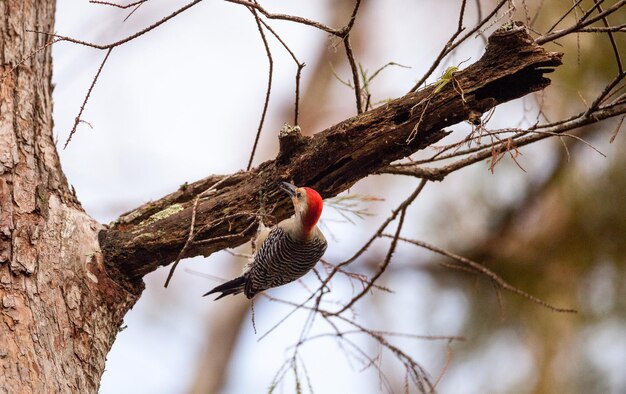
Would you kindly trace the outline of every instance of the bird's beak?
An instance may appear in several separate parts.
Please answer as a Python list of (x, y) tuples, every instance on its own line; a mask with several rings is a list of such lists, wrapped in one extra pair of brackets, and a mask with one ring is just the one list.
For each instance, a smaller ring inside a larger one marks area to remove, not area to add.
[(292, 198), (296, 196), (296, 186), (293, 185), (287, 182), (281, 182), (281, 189), (287, 193)]

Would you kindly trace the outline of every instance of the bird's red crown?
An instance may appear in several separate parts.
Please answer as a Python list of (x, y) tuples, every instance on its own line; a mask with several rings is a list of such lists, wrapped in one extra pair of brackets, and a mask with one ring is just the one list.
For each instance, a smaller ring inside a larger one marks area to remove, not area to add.
[(307, 211), (303, 219), (303, 223), (308, 231), (311, 231), (318, 221), (321, 215), (323, 207), (323, 202), (321, 197), (319, 193), (313, 189), (307, 187), (303, 187), (306, 193), (307, 197)]

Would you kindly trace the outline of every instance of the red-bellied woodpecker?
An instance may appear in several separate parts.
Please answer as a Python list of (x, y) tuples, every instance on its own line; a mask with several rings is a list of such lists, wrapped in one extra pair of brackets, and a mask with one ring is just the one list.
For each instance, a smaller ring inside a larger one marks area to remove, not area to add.
[(324, 236), (316, 225), (322, 211), (323, 204), (321, 196), (314, 190), (306, 187), (299, 188), (283, 181), (282, 188), (291, 196), (294, 206), (295, 214), (291, 217), (282, 221), (272, 228), (263, 228), (257, 237), (256, 244), (256, 251), (241, 276), (216, 287), (204, 295), (222, 292), (216, 300), (231, 294), (235, 295), (243, 292), (248, 299), (254, 297), (257, 293), (295, 281), (311, 270), (323, 255), (327, 247), (327, 243)]

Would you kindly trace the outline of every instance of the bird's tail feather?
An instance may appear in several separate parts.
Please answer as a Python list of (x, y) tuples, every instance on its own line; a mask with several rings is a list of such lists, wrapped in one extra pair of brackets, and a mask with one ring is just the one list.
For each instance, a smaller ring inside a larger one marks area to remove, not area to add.
[(202, 296), (205, 296), (219, 292), (223, 293), (214, 300), (218, 300), (223, 297), (227, 295), (235, 295), (240, 293), (244, 291), (244, 287), (245, 285), (246, 279), (244, 275), (236, 278), (214, 288)]

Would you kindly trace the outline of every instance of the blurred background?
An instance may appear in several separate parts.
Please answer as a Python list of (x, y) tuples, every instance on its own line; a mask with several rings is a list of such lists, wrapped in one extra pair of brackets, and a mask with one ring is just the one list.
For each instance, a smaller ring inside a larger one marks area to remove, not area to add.
[[(485, 278), (442, 267), (439, 255), (401, 243), (380, 283), (394, 292), (374, 291), (355, 307), (355, 320), (370, 329), (425, 335), (459, 335), (466, 339), (454, 342), (395, 337), (389, 341), (413, 356), (435, 380), (444, 372), (437, 389), (442, 393), (626, 393), (626, 136), (623, 131), (609, 144), (618, 121), (608, 121), (576, 131), (607, 157), (572, 139), (548, 140), (522, 148), (517, 159), (524, 172), (508, 157), (491, 172), (486, 162), (453, 173), (440, 183), (429, 183), (407, 213), (403, 236), (428, 242), (485, 264), (515, 286), (557, 306), (577, 308), (578, 314), (556, 313), (511, 293), (501, 293)], [(148, 34), (114, 49), (92, 93), (75, 136), (65, 151), (62, 147), (105, 52), (62, 42), (53, 46), (55, 133), (64, 169), (86, 211), (104, 224), (137, 206), (177, 189), (184, 182), (245, 169), (260, 118), (267, 84), (268, 60), (252, 14), (240, 5), (204, 1)], [(145, 277), (146, 290), (127, 318), (109, 355), (100, 393), (255, 393), (267, 391), (298, 339), (309, 314), (297, 312), (263, 338), (292, 308), (260, 297), (255, 301), (255, 334), (248, 301), (236, 296), (216, 302), (200, 296), (222, 279), (236, 276), (246, 260), (223, 251), (206, 258), (184, 259), (168, 289), (163, 289), (167, 266)], [(390, 61), (407, 67), (386, 67), (370, 85), (373, 103), (401, 96), (421, 77), (456, 28), (460, 1), (364, 0), (351, 37), (357, 62), (371, 73)], [(567, 36), (547, 48), (565, 53), (564, 65), (551, 75), (552, 85), (543, 92), (498, 107), (487, 127), (527, 127), (537, 122), (539, 107), (550, 122), (582, 111), (617, 71), (606, 35)], [(351, 338), (385, 372), (388, 387), (368, 360), (325, 336), (299, 347), (300, 382), (290, 370), (275, 388), (277, 392), (295, 393), (298, 382), (304, 392), (336, 393), (403, 392), (406, 372), (394, 356), (364, 335)], [(341, 43), (316, 29), (281, 21), (269, 22), (306, 66), (303, 70), (300, 127), (309, 135), (356, 114), (353, 92), (334, 76), (349, 80), (350, 72)], [(330, 242), (326, 259), (336, 264), (353, 255), (420, 180), (392, 175), (367, 177), (347, 192), (365, 216), (325, 207), (322, 228)], [(96, 43), (109, 43), (144, 28), (186, 3), (178, 0), (150, 0), (124, 21), (130, 11), (76, 0), (58, 0), (56, 33)], [(276, 40), (269, 36), (274, 62), (273, 92), (254, 164), (274, 158), (278, 150), (277, 134), (284, 122), (292, 123), (296, 65)], [(269, 11), (308, 17), (338, 28), (347, 22), (354, 3), (346, 0), (262, 2)], [(478, 35), (461, 46), (427, 82), (435, 82), (447, 66), (478, 60), (486, 42)], [(366, 275), (372, 274), (386, 254), (389, 240), (379, 239), (350, 269)], [(301, 303), (319, 282), (311, 273), (300, 282), (271, 291), (270, 295)], [(571, 6), (570, 2), (543, 2), (533, 28), (544, 32)], [(510, 19), (526, 20), (526, 8), (531, 18), (540, 3), (529, 0), (488, 28), (486, 34)], [(331, 299), (347, 300), (359, 289), (343, 276), (333, 279)], [(470, 1), (464, 19), (469, 27), (479, 18), (476, 2)], [(461, 140), (472, 128), (463, 123), (442, 144)], [(317, 319), (311, 333), (329, 333), (329, 326)], [(613, 16), (614, 25), (626, 22), (623, 14)], [(482, 1), (484, 14), (496, 2)]]

